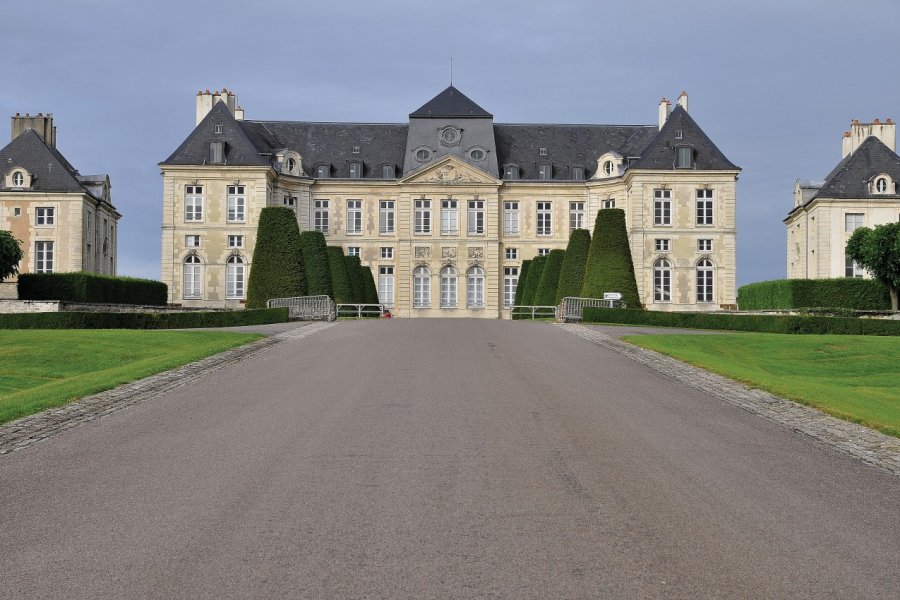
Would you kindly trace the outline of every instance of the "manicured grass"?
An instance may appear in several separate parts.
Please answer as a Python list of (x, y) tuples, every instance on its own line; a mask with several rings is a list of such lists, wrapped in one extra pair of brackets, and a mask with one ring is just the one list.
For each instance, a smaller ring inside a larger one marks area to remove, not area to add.
[(715, 335), (664, 335), (630, 336), (623, 339), (792, 400), (815, 407), (837, 417), (865, 425), (900, 438), (900, 343), (894, 338), (864, 336), (767, 334), (747, 333)]
[(5, 422), (55, 406), (203, 358), (258, 339), (260, 335), (217, 332), (122, 330), (0, 330), (0, 423)]

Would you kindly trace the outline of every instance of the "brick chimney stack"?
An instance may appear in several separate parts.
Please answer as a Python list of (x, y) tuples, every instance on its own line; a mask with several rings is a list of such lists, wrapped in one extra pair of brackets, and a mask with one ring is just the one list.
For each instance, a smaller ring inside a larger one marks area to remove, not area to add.
[(34, 116), (27, 114), (23, 116), (18, 113), (11, 118), (11, 140), (13, 140), (26, 131), (30, 129), (35, 131), (51, 149), (56, 147), (56, 128), (53, 123), (53, 117), (52, 113), (43, 114), (39, 113)]
[(896, 151), (896, 126), (892, 119), (888, 118), (883, 122), (879, 119), (875, 119), (870, 123), (862, 123), (856, 119), (852, 120), (850, 131), (844, 133), (842, 141), (842, 155), (845, 157), (852, 153), (869, 137), (873, 136), (877, 138), (893, 151)]
[(224, 88), (220, 91), (210, 92), (209, 89), (199, 91), (196, 96), (196, 113), (195, 126), (200, 123), (218, 102), (224, 102), (232, 114), (234, 114), (239, 120), (243, 120), (243, 110), (237, 106), (236, 94)]

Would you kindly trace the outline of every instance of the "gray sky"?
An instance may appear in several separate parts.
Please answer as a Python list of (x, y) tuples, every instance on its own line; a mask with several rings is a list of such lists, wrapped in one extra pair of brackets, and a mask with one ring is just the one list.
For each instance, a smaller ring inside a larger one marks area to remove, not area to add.
[(673, 99), (685, 88), (690, 96), (690, 113), (727, 157), (744, 169), (738, 184), (738, 284), (786, 276), (784, 218), (791, 207), (793, 180), (822, 178), (840, 159), (841, 135), (852, 119), (900, 118), (900, 79), (897, 75), (899, 2), (895, 0), (832, 0), (520, 1), (457, 0), (453, 2), (339, 1), (265, 3), (218, 1), (45, 0), (39, 4), (4, 0), (0, 47), (4, 67), (0, 84), (0, 116), (7, 118), (17, 112), (53, 112), (58, 128), (58, 148), (84, 174), (109, 173), (115, 202), (120, 211), (119, 274), (158, 279), (160, 266), (161, 180), (158, 166), (194, 128), (194, 96), (199, 89), (233, 89), (249, 119), (399, 122), (448, 85), (448, 57), (454, 58), (454, 85), (503, 122), (654, 124), (661, 95)]

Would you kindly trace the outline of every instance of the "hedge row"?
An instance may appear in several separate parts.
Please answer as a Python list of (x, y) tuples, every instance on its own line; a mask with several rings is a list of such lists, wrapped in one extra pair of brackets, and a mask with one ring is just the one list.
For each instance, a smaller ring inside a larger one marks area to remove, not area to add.
[(121, 313), (67, 312), (0, 314), (0, 329), (174, 329), (241, 326), (288, 322), (288, 308), (272, 308), (268, 309), (205, 312), (159, 313)]
[(758, 282), (741, 286), (738, 291), (738, 305), (741, 310), (793, 309), (798, 308), (839, 308), (859, 310), (890, 310), (891, 306), (889, 293), (886, 286), (879, 281), (859, 278), (836, 278), (834, 279), (787, 279)]
[(604, 323), (615, 323), (669, 327), (795, 334), (834, 334), (900, 336), (900, 321), (895, 320), (805, 316), (769, 315), (740, 315), (717, 313), (695, 313), (651, 311), (628, 309), (585, 308), (583, 312), (583, 322)]
[(168, 292), (166, 284), (158, 281), (134, 278), (105, 276), (81, 272), (71, 273), (39, 273), (19, 275), (18, 290), (19, 300), (57, 300), (75, 302), (147, 305), (166, 305)]

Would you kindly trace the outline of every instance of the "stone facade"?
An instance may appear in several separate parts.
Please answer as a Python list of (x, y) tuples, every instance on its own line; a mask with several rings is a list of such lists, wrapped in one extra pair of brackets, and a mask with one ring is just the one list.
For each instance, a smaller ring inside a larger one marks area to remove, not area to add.
[(687, 113), (687, 94), (682, 94), (675, 108), (665, 99), (659, 105), (659, 124), (638, 126), (562, 125), (503, 125), (451, 86), (410, 116), (409, 124), (309, 123), (246, 120), (231, 91), (197, 94), (197, 128), (161, 166), (164, 184), (162, 280), (169, 286), (170, 301), (188, 306), (240, 306), (244, 289), (235, 276), (248, 277), (259, 211), (268, 204), (294, 207), (301, 230), (321, 230), (330, 244), (360, 255), (363, 264), (371, 267), (381, 299), (401, 317), (504, 317), (513, 298), (521, 262), (566, 245), (572, 228), (592, 229), (599, 209), (624, 208), (639, 290), (646, 307), (659, 310), (715, 310), (735, 303), (735, 224), (737, 167), (725, 158)]

